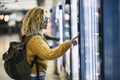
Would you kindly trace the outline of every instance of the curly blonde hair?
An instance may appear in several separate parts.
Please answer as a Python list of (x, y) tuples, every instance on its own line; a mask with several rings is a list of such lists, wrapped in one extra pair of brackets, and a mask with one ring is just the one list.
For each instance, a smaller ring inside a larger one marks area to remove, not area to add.
[(32, 34), (39, 33), (40, 31), (44, 25), (44, 9), (40, 7), (37, 7), (33, 8), (27, 12), (23, 20), (21, 31), (22, 35), (24, 35), (28, 36)]

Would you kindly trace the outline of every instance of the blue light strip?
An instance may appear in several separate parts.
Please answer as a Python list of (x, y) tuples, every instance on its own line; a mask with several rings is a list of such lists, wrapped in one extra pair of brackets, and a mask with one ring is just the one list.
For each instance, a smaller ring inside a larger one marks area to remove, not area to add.
[(80, 75), (79, 80), (85, 80), (85, 70), (86, 72), (85, 68), (86, 64), (85, 66), (85, 35), (84, 22), (84, 12), (83, 1), (85, 0), (79, 0), (79, 17), (80, 31), (79, 29), (80, 33), (80, 42), (79, 40), (80, 44), (80, 54), (79, 52), (80, 58), (80, 66), (79, 64), (80, 68)]
[(81, 80), (97, 80), (98, 78), (98, 76), (96, 76), (97, 72), (98, 69), (96, 68), (100, 67), (96, 64), (98, 64), (97, 59), (97, 54), (99, 53), (98, 50), (99, 52), (98, 48), (99, 46), (98, 41), (99, 43), (98, 39), (99, 34), (98, 30), (99, 32), (98, 23), (99, 25), (98, 20), (98, 16), (95, 15), (97, 12), (98, 11), (97, 0), (80, 0), (80, 32), (81, 30), (80, 35), (81, 38), (80, 39), (81, 52), (80, 50), (81, 54), (80, 53), (81, 60), (80, 58), (81, 62)]

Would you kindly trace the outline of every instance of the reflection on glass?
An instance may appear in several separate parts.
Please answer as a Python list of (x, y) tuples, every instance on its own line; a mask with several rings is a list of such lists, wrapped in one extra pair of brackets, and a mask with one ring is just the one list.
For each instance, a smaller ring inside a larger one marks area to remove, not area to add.
[(99, 43), (98, 45), (99, 41), (99, 34), (98, 30), (99, 32), (98, 23), (99, 25), (98, 19), (99, 15), (98, 10), (98, 0), (84, 0), (84, 16), (85, 20), (84, 18), (85, 22), (85, 56), (86, 68), (85, 72), (86, 70), (86, 80), (96, 80), (100, 79), (98, 78), (100, 71), (100, 63), (98, 55), (99, 55)]

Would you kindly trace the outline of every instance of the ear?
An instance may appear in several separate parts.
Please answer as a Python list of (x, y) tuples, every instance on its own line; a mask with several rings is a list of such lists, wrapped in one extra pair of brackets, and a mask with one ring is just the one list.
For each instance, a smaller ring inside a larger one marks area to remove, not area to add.
[(44, 10), (42, 9), (40, 9), (40, 14), (44, 14)]

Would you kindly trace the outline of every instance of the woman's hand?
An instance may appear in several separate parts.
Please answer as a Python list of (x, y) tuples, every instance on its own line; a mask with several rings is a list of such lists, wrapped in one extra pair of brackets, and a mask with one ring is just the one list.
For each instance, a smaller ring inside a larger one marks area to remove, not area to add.
[(79, 37), (79, 33), (78, 35), (71, 39), (71, 43), (73, 46), (77, 45), (77, 41), (75, 39)]

